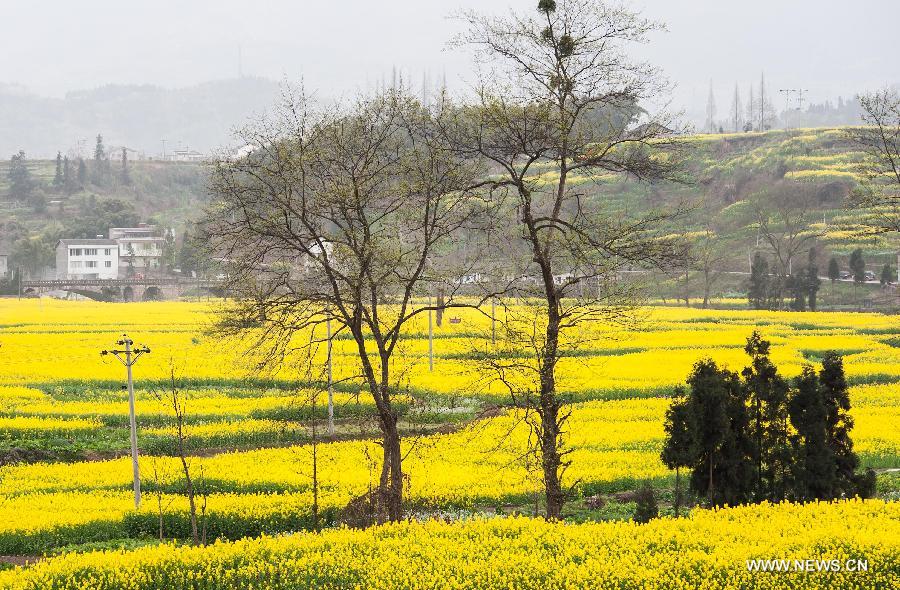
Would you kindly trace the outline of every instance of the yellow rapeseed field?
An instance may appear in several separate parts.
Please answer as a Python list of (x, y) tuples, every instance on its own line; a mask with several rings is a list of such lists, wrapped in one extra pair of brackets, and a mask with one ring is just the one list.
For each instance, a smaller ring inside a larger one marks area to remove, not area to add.
[[(449, 524), (436, 521), (387, 525), (365, 530), (340, 529), (322, 533), (259, 538), (195, 548), (167, 544), (133, 551), (65, 555), (38, 564), (26, 571), (0, 573), (0, 586), (10, 589), (174, 590), (204, 588), (231, 589), (264, 588), (274, 590), (317, 588), (325, 589), (398, 590), (467, 589), (489, 590), (565, 588), (717, 589), (732, 588), (763, 589), (886, 589), (900, 586), (900, 504), (874, 500), (830, 503), (764, 505), (694, 511), (688, 519), (658, 519), (641, 526), (628, 521), (571, 525), (524, 518), (477, 519)], [(759, 573), (757, 560), (767, 560), (770, 567), (784, 567), (790, 571)]]
[[(66, 555), (25, 571), (0, 576), (12, 588), (180, 588), (209, 575), (218, 588), (245, 587), (396, 588), (605, 587), (604, 581), (621, 580), (621, 587), (723, 587), (726, 579), (736, 587), (876, 587), (896, 581), (900, 514), (895, 503), (851, 501), (835, 504), (765, 506), (694, 512), (690, 519), (657, 521), (643, 527), (628, 523), (564, 525), (521, 519), (476, 520), (447, 526), (432, 523), (242, 541), (198, 551), (167, 545), (126, 554)], [(310, 378), (322, 377), (324, 349), (277, 372), (259, 370), (241, 342), (223, 342), (208, 331), (217, 310), (216, 304), (175, 302), (127, 304), (0, 299), (0, 442), (37, 438), (77, 441), (127, 424), (127, 397), (119, 388), (125, 372), (116, 360), (98, 355), (124, 333), (153, 350), (135, 366), (145, 496), (140, 510), (133, 508), (130, 459), (10, 465), (0, 468), (0, 553), (34, 553), (69, 543), (155, 534), (161, 506), (168, 534), (184, 536), (187, 508), (179, 460), (146, 452), (148, 441), (171, 434), (172, 410), (159, 400), (173, 369), (186, 397), (188, 436), (204, 447), (268, 445), (287, 427), (302, 428)], [(563, 345), (575, 350), (558, 365), (559, 389), (575, 402), (563, 444), (572, 451), (566, 479), (582, 495), (631, 489), (642, 480), (667, 480), (673, 476), (659, 461), (668, 391), (684, 380), (694, 362), (707, 356), (736, 370), (746, 365), (745, 340), (755, 328), (773, 343), (773, 360), (790, 376), (832, 349), (844, 354), (856, 427), (852, 437), (865, 465), (900, 468), (900, 354), (897, 318), (878, 314), (701, 310), (659, 306), (636, 311), (641, 321), (631, 328), (585, 325)], [(502, 413), (451, 432), (406, 438), (404, 470), (410, 476), (406, 497), (412, 510), (494, 510), (529, 502), (540, 489), (539, 471), (523, 452), (529, 432), (516, 413)], [(207, 494), (210, 536), (238, 537), (310, 527), (312, 453), (308, 444), (191, 457), (191, 469)], [(395, 363), (404, 405), (422, 401), (447, 409), (504, 401), (504, 389), (478, 373), (475, 354), (490, 347), (491, 319), (473, 310), (450, 311), (434, 333), (435, 371), (428, 371), (427, 319), (421, 316), (402, 340)], [(318, 444), (318, 508), (326, 523), (352, 499), (369, 491), (378, 479), (381, 449), (374, 440), (348, 440)], [(870, 574), (749, 574), (744, 563), (750, 558), (849, 558), (864, 557), (870, 560)], [(334, 346), (338, 415), (370, 415), (372, 403), (358, 381), (354, 347), (342, 338)], [(374, 569), (390, 553), (391, 574)]]

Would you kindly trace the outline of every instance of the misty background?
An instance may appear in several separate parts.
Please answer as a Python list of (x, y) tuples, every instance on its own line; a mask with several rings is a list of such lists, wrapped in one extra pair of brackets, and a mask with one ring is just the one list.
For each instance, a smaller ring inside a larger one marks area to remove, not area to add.
[[(279, 0), (252, 4), (233, 0), (137, 3), (87, 0), (75, 3), (17, 3), (5, 6), (0, 26), (0, 44), (5, 58), (0, 64), (0, 157), (24, 150), (33, 158), (90, 154), (96, 134), (103, 133), (107, 146), (126, 146), (147, 159), (178, 148), (205, 152), (231, 143), (230, 130), (274, 102), (282, 80), (303, 81), (322, 98), (331, 99), (370, 89), (402, 76), (414, 90), (446, 84), (451, 91), (464, 93), (474, 75), (470, 53), (446, 48), (461, 25), (448, 17), (456, 10), (474, 8), (486, 12), (529, 9), (537, 0), (451, 0), (447, 2), (390, 1), (290, 2)], [(711, 89), (715, 125), (726, 128), (736, 83), (746, 105), (749, 86), (756, 91), (764, 72), (767, 92), (775, 111), (798, 108), (796, 92), (788, 103), (779, 89), (804, 89), (803, 114), (792, 121), (803, 126), (858, 123), (854, 95), (900, 81), (893, 27), (900, 17), (900, 3), (889, 0), (836, 1), (832, 0), (758, 0), (750, 4), (709, 0), (643, 0), (629, 3), (649, 17), (664, 22), (669, 31), (655, 34), (648, 45), (636, 48), (637, 53), (661, 68), (674, 84), (671, 107), (684, 112), (684, 121), (700, 129), (708, 126)]]

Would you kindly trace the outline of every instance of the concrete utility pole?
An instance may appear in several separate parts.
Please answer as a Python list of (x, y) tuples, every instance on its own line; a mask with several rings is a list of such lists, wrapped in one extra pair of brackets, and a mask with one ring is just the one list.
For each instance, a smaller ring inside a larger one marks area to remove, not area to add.
[(129, 398), (130, 426), (130, 439), (133, 468), (133, 484), (135, 500), (135, 509), (139, 508), (141, 496), (138, 457), (136, 420), (135, 411), (135, 400), (133, 384), (132, 367), (142, 355), (150, 353), (150, 349), (145, 346), (138, 348), (132, 348), (133, 342), (125, 333), (121, 339), (115, 343), (119, 346), (124, 346), (124, 350), (101, 350), (101, 355), (113, 354), (127, 369), (127, 387)]
[(327, 385), (328, 401), (327, 414), (328, 420), (327, 427), (329, 436), (334, 436), (334, 397), (333, 382), (332, 359), (332, 341), (331, 322), (329, 317), (326, 321), (327, 343)]

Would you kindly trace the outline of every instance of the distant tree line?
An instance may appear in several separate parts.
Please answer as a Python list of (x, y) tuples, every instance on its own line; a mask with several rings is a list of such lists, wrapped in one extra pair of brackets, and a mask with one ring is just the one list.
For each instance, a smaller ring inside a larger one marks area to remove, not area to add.
[[(806, 267), (785, 276), (772, 271), (767, 258), (758, 251), (754, 256), (751, 263), (751, 271), (747, 284), (747, 299), (753, 309), (766, 310), (789, 309), (795, 311), (817, 311), (817, 295), (821, 285), (821, 280), (818, 275), (819, 271), (816, 261), (817, 255), (815, 249), (810, 249)], [(852, 279), (855, 292), (858, 286), (876, 278), (875, 272), (867, 272), (867, 265), (862, 248), (856, 248), (849, 256), (846, 273), (843, 278)], [(842, 278), (841, 266), (836, 257), (832, 256), (828, 261), (827, 276), (833, 287), (834, 283)], [(894, 282), (896, 273), (890, 264), (884, 263), (877, 278), (883, 288)]]
[(70, 195), (91, 186), (102, 187), (113, 185), (129, 186), (132, 182), (126, 147), (122, 149), (118, 172), (114, 172), (101, 134), (97, 134), (94, 152), (90, 168), (83, 158), (79, 157), (72, 161), (61, 152), (57, 152), (53, 179), (49, 185), (44, 185), (34, 178), (25, 152), (21, 150), (11, 156), (7, 172), (8, 187), (7, 200), (23, 203), (31, 207), (33, 211), (40, 213), (46, 210), (48, 193)]
[(821, 283), (814, 249), (810, 249), (807, 266), (787, 275), (771, 272), (768, 260), (758, 251), (752, 261), (747, 293), (748, 301), (754, 309), (765, 309), (774, 310), (783, 308), (786, 297), (790, 299), (788, 309), (795, 311), (815, 311), (817, 307), (817, 296)]
[(745, 350), (752, 362), (739, 374), (719, 366), (709, 359), (696, 362), (685, 387), (677, 388), (665, 422), (666, 439), (661, 457), (665, 464), (676, 471), (676, 513), (681, 503), (680, 469), (690, 469), (690, 490), (711, 506), (736, 505), (750, 502), (828, 500), (851, 496), (869, 497), (874, 493), (875, 475), (874, 470), (858, 473), (859, 462), (850, 435), (853, 425), (848, 388), (840, 355), (830, 352), (823, 356), (819, 372), (807, 364), (793, 380), (783, 377), (770, 358), (770, 343), (756, 331), (748, 338)]

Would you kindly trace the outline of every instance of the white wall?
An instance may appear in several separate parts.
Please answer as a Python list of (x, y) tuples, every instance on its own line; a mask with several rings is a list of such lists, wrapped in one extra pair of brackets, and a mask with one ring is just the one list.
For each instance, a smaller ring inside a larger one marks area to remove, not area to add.
[[(98, 278), (103, 279), (118, 279), (119, 264), (118, 247), (114, 245), (85, 245), (71, 244), (60, 248), (66, 248), (65, 265), (65, 278), (78, 279)], [(57, 274), (62, 275), (62, 269), (57, 268)]]

